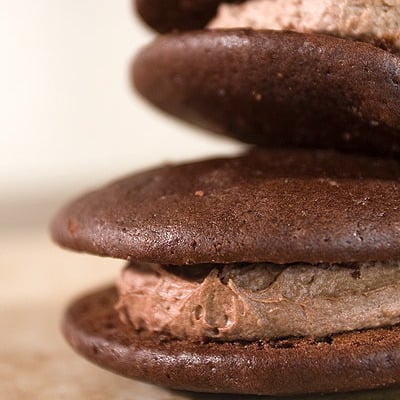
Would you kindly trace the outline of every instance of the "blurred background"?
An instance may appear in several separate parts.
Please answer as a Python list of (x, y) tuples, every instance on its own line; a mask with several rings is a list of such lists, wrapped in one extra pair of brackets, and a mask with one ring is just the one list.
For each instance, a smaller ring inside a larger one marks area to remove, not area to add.
[(0, 223), (14, 226), (41, 219), (40, 210), (52, 211), (56, 202), (80, 191), (134, 170), (169, 160), (181, 160), (232, 152), (238, 146), (227, 140), (208, 136), (160, 114), (132, 93), (128, 80), (128, 66), (137, 50), (155, 36), (134, 15), (131, 0), (88, 0), (0, 0), (0, 153)]
[(240, 147), (226, 139), (212, 137), (160, 114), (132, 93), (129, 87), (128, 67), (136, 51), (155, 36), (135, 17), (131, 0), (0, 0), (0, 399), (19, 399), (142, 399), (169, 398), (165, 391), (125, 380), (102, 371), (77, 357), (62, 340), (59, 327), (63, 309), (74, 296), (115, 279), (124, 262), (68, 252), (56, 247), (48, 237), (48, 223), (55, 211), (66, 201), (82, 192), (133, 171), (169, 161), (175, 161), (235, 152)]

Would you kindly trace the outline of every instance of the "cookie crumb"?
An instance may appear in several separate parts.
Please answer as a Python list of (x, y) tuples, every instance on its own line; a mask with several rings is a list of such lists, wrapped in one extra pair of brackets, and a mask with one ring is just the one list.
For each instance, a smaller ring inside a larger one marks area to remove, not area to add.
[(199, 190), (194, 193), (196, 197), (203, 197), (205, 195), (204, 191), (200, 190)]
[(68, 219), (68, 226), (67, 228), (70, 234), (73, 235), (79, 230), (79, 222), (74, 219)]
[(263, 97), (262, 94), (258, 93), (257, 91), (253, 91), (252, 94), (255, 100), (259, 102), (260, 101), (261, 101)]

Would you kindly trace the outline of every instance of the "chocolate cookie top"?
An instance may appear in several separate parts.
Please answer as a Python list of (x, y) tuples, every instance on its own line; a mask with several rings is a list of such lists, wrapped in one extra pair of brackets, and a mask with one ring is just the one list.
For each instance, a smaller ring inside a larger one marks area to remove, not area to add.
[(272, 31), (233, 30), (206, 30), (164, 35), (142, 50), (137, 57), (132, 73), (134, 84), (139, 92), (158, 107), (171, 114), (215, 132), (237, 138), (245, 142), (266, 146), (294, 146), (344, 149), (384, 154), (400, 154), (400, 57), (370, 44), (323, 35)]
[(226, 3), (239, 2), (239, 0), (160, 0), (134, 0), (133, 2), (138, 12), (146, 23), (156, 30), (162, 33), (175, 30), (184, 30), (195, 29), (204, 27), (215, 14), (218, 6), (222, 2)]
[(209, 160), (188, 164), (167, 166), (133, 175), (79, 198), (64, 208), (53, 221), (52, 232), (56, 241), (64, 246), (101, 255), (141, 261), (176, 265), (210, 263), (257, 262), (289, 263), (302, 261), (311, 263), (366, 261), (400, 258), (400, 163), (394, 160), (382, 160), (376, 158), (346, 155), (327, 151), (277, 150), (254, 150), (240, 157)]
[[(136, 332), (130, 325), (121, 323), (115, 310), (117, 295), (115, 289), (104, 289), (77, 300), (68, 309), (64, 319), (63, 330), (66, 338), (74, 349), (99, 366), (131, 378), (138, 379), (172, 388), (204, 392), (247, 394), (286, 395), (349, 391), (395, 387), (400, 387), (400, 327), (353, 332), (329, 337), (321, 340), (303, 339), (291, 339), (260, 342), (202, 343), (185, 340), (172, 340), (167, 337), (156, 334), (146, 336)], [(336, 400), (399, 399), (399, 391), (357, 395), (351, 394), (327, 399)]]

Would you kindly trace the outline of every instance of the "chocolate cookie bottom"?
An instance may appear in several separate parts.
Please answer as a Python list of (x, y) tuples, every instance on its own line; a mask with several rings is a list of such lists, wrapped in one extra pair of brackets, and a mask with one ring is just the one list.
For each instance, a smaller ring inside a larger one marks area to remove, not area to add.
[(281, 395), (344, 392), (400, 386), (400, 327), (369, 330), (338, 335), (316, 341), (311, 339), (285, 339), (266, 342), (242, 343), (200, 343), (176, 340), (163, 336), (137, 332), (120, 321), (114, 307), (117, 301), (117, 293), (114, 286), (96, 291), (77, 300), (67, 309), (63, 324), (63, 333), (73, 348), (88, 359), (102, 367), (127, 377), (140, 380), (175, 389), (215, 393)]

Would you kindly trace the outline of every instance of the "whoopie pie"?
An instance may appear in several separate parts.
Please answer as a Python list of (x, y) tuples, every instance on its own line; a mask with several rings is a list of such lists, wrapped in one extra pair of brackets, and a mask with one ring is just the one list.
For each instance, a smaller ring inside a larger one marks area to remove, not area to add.
[[(133, 66), (132, 79), (137, 90), (152, 103), (166, 112), (216, 133), (227, 135), (245, 142), (265, 146), (332, 148), (385, 155), (400, 155), (400, 1), (366, 0), (326, 0), (318, 2), (313, 0), (248, 0), (244, 2), (220, 5), (218, 15), (202, 29), (161, 35), (139, 53)], [(163, 21), (172, 21), (168, 13), (177, 12), (184, 21), (182, 10), (188, 12), (194, 8), (213, 10), (219, 1), (154, 1), (138, 1), (138, 8), (143, 12), (148, 6)], [(170, 30), (183, 28), (180, 24), (171, 22)], [(201, 25), (207, 24), (201, 18)], [(200, 27), (192, 25), (184, 28)]]
[(125, 376), (173, 388), (204, 392), (277, 395), (341, 392), (400, 386), (400, 162), (365, 156), (346, 155), (330, 151), (285, 150), (254, 150), (237, 157), (206, 160), (182, 165), (168, 165), (132, 175), (83, 196), (66, 206), (55, 219), (52, 226), (53, 237), (60, 245), (76, 250), (128, 260), (115, 286), (97, 291), (74, 302), (65, 315), (63, 331), (73, 348), (97, 364)]

